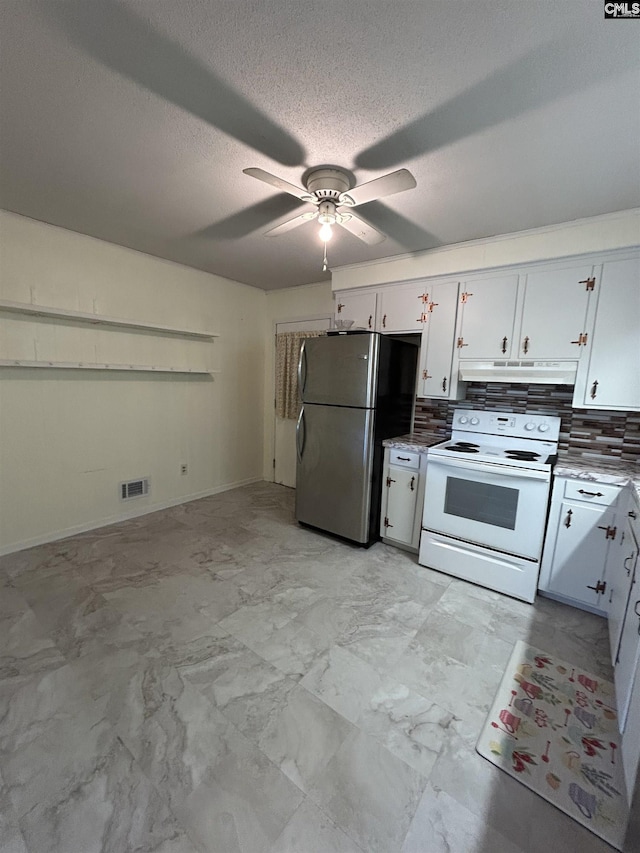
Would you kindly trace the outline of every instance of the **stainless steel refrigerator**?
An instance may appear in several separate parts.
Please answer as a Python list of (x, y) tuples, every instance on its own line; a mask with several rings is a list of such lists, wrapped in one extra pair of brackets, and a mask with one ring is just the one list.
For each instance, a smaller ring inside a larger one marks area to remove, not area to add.
[(376, 333), (354, 331), (307, 339), (302, 344), (298, 368), (298, 380), (302, 402), (296, 426), (297, 463), (296, 486), (296, 517), (299, 522), (367, 546), (378, 538), (382, 485), (383, 439), (407, 433), (411, 426), (418, 348), (416, 344)]

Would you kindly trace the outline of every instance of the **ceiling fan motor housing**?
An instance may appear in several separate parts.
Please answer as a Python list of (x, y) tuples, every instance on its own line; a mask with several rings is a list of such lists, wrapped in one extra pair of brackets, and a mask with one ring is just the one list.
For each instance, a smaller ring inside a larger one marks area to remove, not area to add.
[(324, 168), (315, 170), (309, 174), (306, 183), (307, 190), (316, 197), (319, 201), (328, 200), (339, 201), (341, 195), (347, 192), (350, 187), (350, 182), (348, 176), (343, 172), (337, 169)]

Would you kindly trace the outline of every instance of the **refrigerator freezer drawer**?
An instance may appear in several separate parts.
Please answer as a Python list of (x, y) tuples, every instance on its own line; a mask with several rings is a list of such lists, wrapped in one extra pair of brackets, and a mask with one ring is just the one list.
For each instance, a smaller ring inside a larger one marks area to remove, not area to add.
[(297, 454), (296, 517), (298, 521), (359, 543), (368, 543), (370, 536), (370, 514), (374, 449), (373, 436), (375, 415), (373, 410), (320, 405), (305, 404), (301, 410), (296, 434)]

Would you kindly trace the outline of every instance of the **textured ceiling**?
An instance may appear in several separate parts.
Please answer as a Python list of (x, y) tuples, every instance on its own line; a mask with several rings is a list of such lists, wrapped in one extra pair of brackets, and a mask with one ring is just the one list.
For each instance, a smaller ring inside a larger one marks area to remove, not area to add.
[(329, 264), (342, 265), (640, 206), (640, 44), (637, 21), (603, 19), (603, 4), (597, 0), (501, 0), (394, 0), (253, 0), (95, 0), (0, 1), (0, 207), (266, 289), (321, 281), (321, 246), (315, 221), (276, 237), (264, 237), (267, 228), (312, 208), (242, 173), (246, 167), (260, 167), (299, 186), (307, 169), (324, 163), (344, 166), (358, 184), (405, 166), (416, 176), (417, 188), (359, 207), (356, 213), (388, 236), (381, 244), (369, 247), (341, 228), (329, 245)]

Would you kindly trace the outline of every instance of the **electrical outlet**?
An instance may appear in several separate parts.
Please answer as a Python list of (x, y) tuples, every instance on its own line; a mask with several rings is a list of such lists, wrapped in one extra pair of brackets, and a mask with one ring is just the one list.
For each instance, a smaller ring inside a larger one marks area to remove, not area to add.
[(188, 465), (186, 464), (182, 464), (181, 467), (181, 475), (187, 475), (188, 473)]

